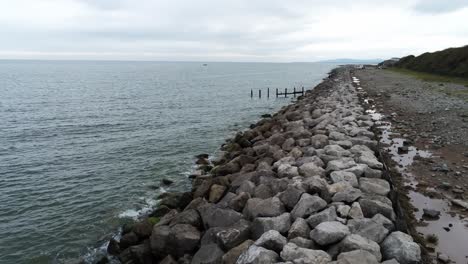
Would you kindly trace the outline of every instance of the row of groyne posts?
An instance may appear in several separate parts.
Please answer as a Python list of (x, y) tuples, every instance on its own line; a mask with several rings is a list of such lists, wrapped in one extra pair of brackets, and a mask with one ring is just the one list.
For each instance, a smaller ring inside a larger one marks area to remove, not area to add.
[[(276, 88), (276, 94), (275, 92), (276, 98), (282, 97), (287, 98), (289, 94), (294, 96), (292, 97), (296, 97), (296, 95), (302, 95), (302, 97), (305, 93), (305, 90), (303, 86), (301, 89), (296, 89), (296, 87), (293, 88), (293, 89), (288, 92), (288, 88), (286, 88), (285, 87), (284, 92), (278, 90), (280, 89)], [(258, 98), (262, 98), (262, 89), (259, 89), (258, 92)], [(267, 88), (266, 97), (269, 98), (270, 96), (270, 88)], [(255, 97), (254, 96), (254, 89), (251, 89), (251, 98)]]

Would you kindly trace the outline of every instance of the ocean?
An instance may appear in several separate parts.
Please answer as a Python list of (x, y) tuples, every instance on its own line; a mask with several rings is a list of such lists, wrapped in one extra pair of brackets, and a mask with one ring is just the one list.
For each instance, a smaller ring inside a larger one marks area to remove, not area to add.
[[(132, 62), (90, 61), (0, 61), (0, 263), (63, 263), (82, 258), (91, 261), (105, 249), (105, 242), (116, 233), (122, 224), (149, 212), (157, 203), (156, 198), (161, 192), (174, 190), (183, 191), (190, 189), (190, 182), (187, 177), (193, 168), (194, 156), (201, 153), (215, 154), (226, 138), (256, 122), (262, 114), (274, 112), (291, 102), (292, 98), (275, 98), (275, 89), (312, 88), (336, 65), (329, 63), (245, 63), (197, 62)], [(171, 186), (162, 186), (160, 182), (163, 177), (175, 181)], [(261, 99), (257, 98), (258, 89), (263, 89)], [(266, 97), (266, 87), (270, 87), (270, 98)], [(255, 92), (254, 98), (249, 97), (252, 88)]]

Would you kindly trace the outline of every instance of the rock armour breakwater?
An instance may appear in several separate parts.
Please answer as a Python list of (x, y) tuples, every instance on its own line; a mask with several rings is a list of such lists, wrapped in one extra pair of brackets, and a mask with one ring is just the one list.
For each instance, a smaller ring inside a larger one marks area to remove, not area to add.
[(411, 264), (421, 262), (421, 248), (411, 237), (398, 229), (398, 218), (390, 197), (393, 188), (383, 176), (384, 165), (376, 158), (377, 142), (371, 129), (375, 123), (359, 102), (358, 92), (351, 79), (349, 68), (341, 67), (333, 71), (327, 79), (296, 102), (284, 108), (273, 116), (265, 117), (246, 131), (239, 133), (222, 147), (223, 153), (209, 163), (205, 156), (199, 156), (200, 171), (193, 178), (193, 190), (186, 193), (169, 193), (162, 195), (159, 207), (146, 219), (131, 226), (124, 226), (121, 241), (111, 240), (108, 249), (109, 253), (117, 256), (122, 263), (192, 263), (196, 264), (235, 263), (241, 264), (260, 263), (334, 263), (344, 264), (389, 263)]

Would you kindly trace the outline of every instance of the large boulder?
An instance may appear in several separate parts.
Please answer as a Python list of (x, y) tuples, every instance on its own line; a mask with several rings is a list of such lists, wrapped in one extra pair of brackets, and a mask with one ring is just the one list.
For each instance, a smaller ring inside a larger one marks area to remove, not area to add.
[(291, 224), (291, 217), (289, 213), (283, 213), (282, 215), (275, 217), (261, 217), (255, 218), (252, 224), (252, 228), (251, 229), (253, 238), (256, 239), (260, 237), (264, 233), (270, 230), (275, 230), (284, 235), (286, 235), (290, 228)]
[(206, 229), (213, 227), (226, 227), (232, 225), (240, 220), (243, 216), (242, 214), (235, 211), (231, 209), (225, 208), (221, 208), (217, 206), (211, 204), (207, 204), (207, 205), (200, 207), (198, 210), (200, 214), (203, 224)]
[(191, 264), (220, 264), (222, 260), (224, 253), (216, 244), (210, 244), (206, 245), (202, 245), (198, 251), (195, 254), (192, 259)]
[(286, 244), (288, 240), (277, 231), (275, 230), (270, 230), (262, 234), (260, 238), (255, 241), (254, 245), (278, 252), (280, 252)]
[(356, 188), (348, 188), (346, 189), (338, 192), (332, 197), (332, 201), (335, 202), (342, 202), (351, 203), (355, 201), (362, 196), (362, 191)]
[(386, 196), (390, 191), (390, 184), (385, 180), (377, 178), (361, 178), (359, 181), (359, 186), (362, 191), (366, 193)]
[(184, 224), (178, 224), (171, 227), (167, 226), (154, 226), (152, 234), (150, 238), (151, 249), (153, 254), (157, 255), (166, 254), (170, 254), (178, 257), (182, 256), (186, 253), (192, 253), (198, 246), (200, 239), (201, 235), (197, 228), (190, 225)]
[(334, 184), (335, 183), (342, 181), (346, 181), (350, 183), (352, 187), (358, 187), (359, 185), (356, 175), (354, 173), (347, 171), (334, 171), (330, 174), (330, 178)]
[(376, 242), (381, 243), (389, 233), (389, 230), (380, 223), (372, 219), (367, 218), (355, 219), (349, 220), (347, 224), (352, 234), (356, 234)]
[(198, 228), (201, 227), (201, 218), (198, 212), (194, 209), (188, 209), (176, 215), (171, 221), (169, 225), (172, 226), (178, 224), (188, 224)]
[(341, 158), (340, 159), (329, 161), (327, 165), (326, 170), (328, 172), (335, 171), (339, 171), (343, 170), (348, 169), (355, 166), (356, 164), (353, 158)]
[(234, 264), (236, 263), (239, 256), (251, 246), (254, 242), (255, 241), (250, 240), (246, 240), (241, 244), (233, 248), (226, 253), (222, 258), (222, 263), (225, 264)]
[(357, 250), (365, 250), (374, 255), (377, 260), (381, 262), (382, 256), (380, 250), (380, 246), (375, 242), (373, 241), (356, 234), (353, 234), (346, 236), (338, 245), (340, 252), (345, 252)]
[(296, 219), (292, 225), (288, 233), (288, 239), (291, 239), (297, 237), (301, 237), (308, 238), (310, 233), (310, 228), (308, 224), (305, 219), (301, 218), (296, 218)]
[(244, 208), (243, 213), (247, 219), (253, 219), (257, 217), (271, 217), (278, 216), (285, 212), (284, 206), (278, 197), (273, 197), (266, 199), (252, 198), (248, 200)]
[(413, 238), (407, 234), (399, 231), (396, 231), (387, 236), (387, 238), (381, 243), (382, 252), (384, 259), (395, 259), (401, 264), (415, 264), (421, 262), (421, 250), (419, 245), (413, 241)]
[(308, 218), (306, 220), (310, 228), (314, 228), (318, 225), (323, 222), (326, 222), (335, 221), (337, 217), (336, 208), (332, 206), (320, 212), (316, 213), (312, 215)]
[(311, 195), (307, 193), (304, 193), (296, 205), (291, 212), (292, 217), (295, 219), (299, 217), (302, 218), (306, 218), (312, 214), (321, 210), (327, 206), (327, 202), (318, 196), (314, 195)]
[(315, 149), (320, 149), (326, 146), (329, 142), (328, 138), (326, 135), (322, 135), (318, 134), (320, 135), (315, 135), (311, 137), (311, 143), (312, 147), (317, 148)]
[(324, 246), (335, 243), (339, 241), (345, 237), (350, 234), (349, 228), (341, 223), (336, 221), (332, 221), (330, 222), (324, 222), (318, 225), (311, 231), (310, 236), (314, 241), (320, 245)]
[(366, 218), (371, 218), (377, 214), (381, 214), (391, 220), (395, 220), (396, 216), (392, 206), (392, 202), (387, 197), (376, 195), (366, 195), (359, 200), (360, 205), (363, 213)]
[(223, 228), (215, 234), (217, 242), (222, 248), (228, 250), (240, 244), (246, 240), (250, 237), (250, 232), (251, 222), (241, 219), (240, 221), (229, 227)]
[(287, 164), (280, 164), (277, 170), (278, 172), (278, 177), (283, 178), (292, 178), (299, 175), (298, 167)]
[(299, 168), (299, 174), (305, 177), (320, 176), (324, 176), (325, 174), (325, 170), (321, 167), (317, 166), (316, 163), (312, 162), (311, 162), (303, 164)]
[(279, 257), (277, 253), (271, 250), (266, 249), (255, 245), (251, 245), (248, 249), (241, 254), (237, 260), (236, 264), (253, 264), (274, 263), (278, 261)]
[(281, 201), (289, 210), (293, 209), (301, 197), (301, 195), (306, 192), (305, 191), (302, 187), (291, 184), (290, 184), (285, 191), (281, 193), (279, 197)]
[(286, 261), (290, 261), (294, 263), (306, 263), (323, 264), (327, 264), (331, 261), (331, 257), (325, 252), (321, 250), (316, 250), (303, 248), (299, 247), (295, 244), (289, 242), (283, 249), (280, 254), (282, 259)]
[(336, 264), (378, 264), (379, 262), (374, 255), (369, 252), (365, 250), (353, 250), (355, 251), (344, 252), (339, 255), (338, 256)]

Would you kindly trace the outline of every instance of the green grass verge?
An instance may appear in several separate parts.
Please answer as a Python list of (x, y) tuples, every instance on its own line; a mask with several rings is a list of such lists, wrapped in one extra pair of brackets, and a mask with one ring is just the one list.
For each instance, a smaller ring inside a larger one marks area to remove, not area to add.
[(426, 81), (435, 82), (439, 82), (454, 83), (463, 85), (467, 87), (468, 87), (468, 79), (464, 78), (455, 77), (438, 75), (429, 73), (415, 71), (401, 68), (397, 68), (393, 67), (394, 68), (388, 68), (388, 70), (408, 75), (410, 75), (416, 78)]
[[(388, 68), (387, 70), (394, 72), (403, 74), (408, 75), (421, 80), (431, 82), (435, 82), (440, 84), (433, 88), (433, 90), (444, 93), (450, 96), (460, 98), (468, 102), (468, 79), (456, 77), (447, 76), (443, 76), (439, 75), (415, 71), (406, 69), (398, 68)], [(453, 89), (448, 87), (443, 83), (452, 83), (459, 84), (465, 86), (464, 89)]]

